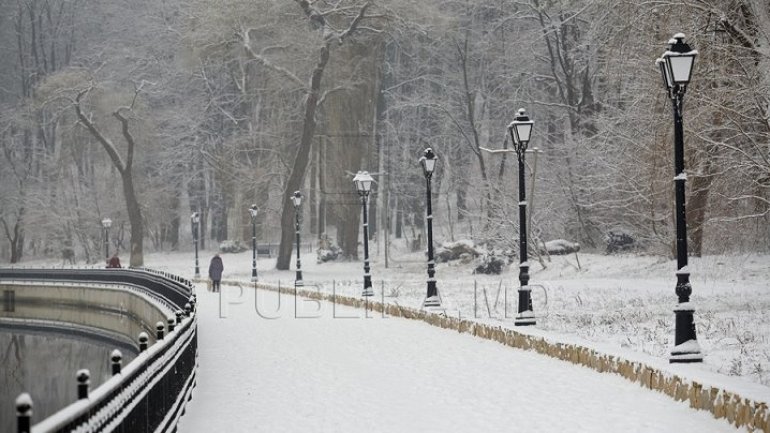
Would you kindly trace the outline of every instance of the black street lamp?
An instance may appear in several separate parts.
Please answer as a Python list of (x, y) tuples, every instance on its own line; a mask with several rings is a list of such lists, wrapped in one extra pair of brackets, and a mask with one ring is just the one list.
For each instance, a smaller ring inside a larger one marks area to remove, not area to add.
[(525, 113), (525, 109), (519, 109), (516, 117), (508, 126), (514, 148), (518, 158), (519, 208), (519, 218), (520, 270), (519, 275), (520, 287), (518, 291), (518, 313), (514, 322), (516, 326), (527, 326), (536, 324), (532, 306), (531, 291), (529, 284), (529, 269), (527, 243), (527, 233), (525, 175), (525, 155), (534, 123)]
[(301, 210), (300, 208), (303, 195), (299, 191), (295, 191), (291, 197), (295, 211), (295, 222), (296, 244), (296, 270), (295, 287), (302, 287), (304, 286), (301, 268), (300, 251), (300, 220)]
[(368, 199), (371, 189), (373, 179), (367, 171), (359, 171), (353, 179), (356, 188), (361, 198), (363, 217), (362, 221), (363, 233), (364, 257), (364, 283), (362, 293), (362, 297), (367, 297), (374, 296), (371, 280), (370, 269), (368, 245), (369, 230), (368, 229)]
[(684, 40), (684, 34), (678, 32), (669, 42), (669, 48), (656, 63), (659, 67), (668, 96), (672, 102), (674, 118), (674, 139), (675, 197), (677, 268), (677, 282), (675, 291), (678, 297), (678, 304), (675, 310), (675, 343), (669, 359), (671, 363), (687, 363), (702, 362), (703, 358), (702, 352), (697, 340), (694, 319), (694, 306), (689, 302), (692, 289), (689, 279), (685, 203), (685, 183), (687, 178), (684, 167), (683, 119), (682, 114), (683, 98), (690, 80), (693, 66), (697, 51), (692, 49)]
[(109, 218), (104, 218), (101, 222), (103, 227), (104, 235), (105, 258), (109, 260), (109, 230), (112, 224), (112, 220)]
[(437, 159), (435, 154), (431, 148), (427, 148), (419, 161), (426, 179), (426, 208), (427, 230), (428, 255), (427, 272), (428, 276), (427, 283), (427, 293), (426, 298), (423, 304), (424, 307), (441, 307), (441, 301), (439, 296), (435, 278), (435, 266), (433, 242), (433, 220), (432, 209), (431, 182), (433, 173)]
[(200, 276), (199, 260), (198, 255), (198, 248), (199, 226), (200, 218), (198, 212), (194, 212), (191, 216), (191, 225), (194, 245), (195, 253), (195, 265), (194, 274), (195, 278), (199, 278)]
[(256, 229), (256, 219), (258, 210), (256, 204), (252, 204), (249, 211), (251, 217), (252, 229), (252, 248), (253, 252), (252, 269), (252, 276), (251, 281), (255, 282), (258, 281), (257, 268), (257, 252)]

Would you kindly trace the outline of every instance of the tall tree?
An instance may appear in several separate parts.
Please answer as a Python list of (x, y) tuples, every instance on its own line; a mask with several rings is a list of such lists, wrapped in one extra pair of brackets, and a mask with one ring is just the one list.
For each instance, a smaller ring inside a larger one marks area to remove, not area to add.
[(78, 120), (102, 146), (120, 175), (122, 183), (124, 198), (131, 228), (130, 241), (130, 267), (140, 267), (144, 265), (143, 249), (144, 235), (144, 221), (142, 215), (141, 206), (134, 186), (134, 160), (136, 141), (130, 127), (130, 122), (134, 107), (145, 83), (143, 82), (136, 87), (132, 101), (129, 106), (120, 106), (112, 112), (112, 116), (119, 122), (122, 136), (126, 147), (125, 158), (121, 155), (112, 139), (105, 135), (95, 123), (92, 116), (86, 115), (83, 106), (83, 100), (94, 88), (88, 87), (78, 92), (73, 103)]

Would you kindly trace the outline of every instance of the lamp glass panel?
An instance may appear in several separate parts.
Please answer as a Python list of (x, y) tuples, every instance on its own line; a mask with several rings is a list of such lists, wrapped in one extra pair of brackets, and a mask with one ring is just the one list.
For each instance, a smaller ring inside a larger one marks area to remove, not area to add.
[(687, 84), (690, 80), (690, 74), (693, 66), (694, 56), (688, 55), (684, 55), (680, 56), (669, 56), (667, 60), (668, 60), (670, 67), (669, 67), (674, 83), (679, 84)]
[(519, 142), (528, 142), (530, 139), (531, 132), (533, 124), (530, 122), (525, 123), (518, 123), (515, 125), (517, 138), (518, 138)]
[(666, 88), (671, 88), (673, 85), (667, 65), (666, 59), (659, 59), (662, 61), (658, 62), (661, 73), (663, 83)]
[(424, 161), (424, 165), (425, 169), (426, 172), (431, 173), (434, 171), (435, 166), (436, 158), (430, 159), (426, 158)]

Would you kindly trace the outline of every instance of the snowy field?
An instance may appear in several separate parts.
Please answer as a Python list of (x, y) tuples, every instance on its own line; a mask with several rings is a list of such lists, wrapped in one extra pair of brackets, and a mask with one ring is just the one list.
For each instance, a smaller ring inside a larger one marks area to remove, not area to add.
[[(265, 431), (270, 432), (471, 432), (529, 431), (538, 432), (741, 432), (722, 420), (715, 420), (708, 413), (690, 409), (687, 404), (644, 389), (617, 376), (600, 374), (591, 370), (529, 352), (510, 349), (496, 343), (435, 328), (419, 322), (395, 318), (365, 317), (365, 311), (304, 300), (295, 301), (292, 297), (264, 291), (246, 291), (243, 305), (229, 306), (225, 319), (220, 317), (218, 296), (199, 286), (199, 359), (198, 384), (179, 426), (180, 433)], [(262, 316), (256, 314), (253, 305), (261, 305)]]

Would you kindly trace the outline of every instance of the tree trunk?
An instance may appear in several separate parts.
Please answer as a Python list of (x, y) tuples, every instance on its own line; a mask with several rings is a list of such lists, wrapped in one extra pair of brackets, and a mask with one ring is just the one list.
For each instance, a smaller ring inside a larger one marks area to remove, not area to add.
[(290, 265), (294, 234), (294, 208), (289, 196), (295, 191), (301, 189), (307, 169), (312, 142), (315, 133), (316, 123), (315, 115), (317, 107), (322, 76), (329, 59), (329, 47), (325, 44), (320, 49), (318, 61), (311, 75), (310, 86), (305, 103), (305, 111), (303, 119), (303, 129), (297, 154), (282, 197), (281, 228), (281, 238), (276, 266), (280, 270), (288, 270)]
[(124, 194), (129, 221), (131, 225), (130, 244), (130, 267), (141, 267), (144, 265), (143, 258), (143, 237), (144, 229), (142, 216), (140, 206), (136, 196), (133, 181), (132, 171), (124, 171), (122, 174), (122, 181)]

